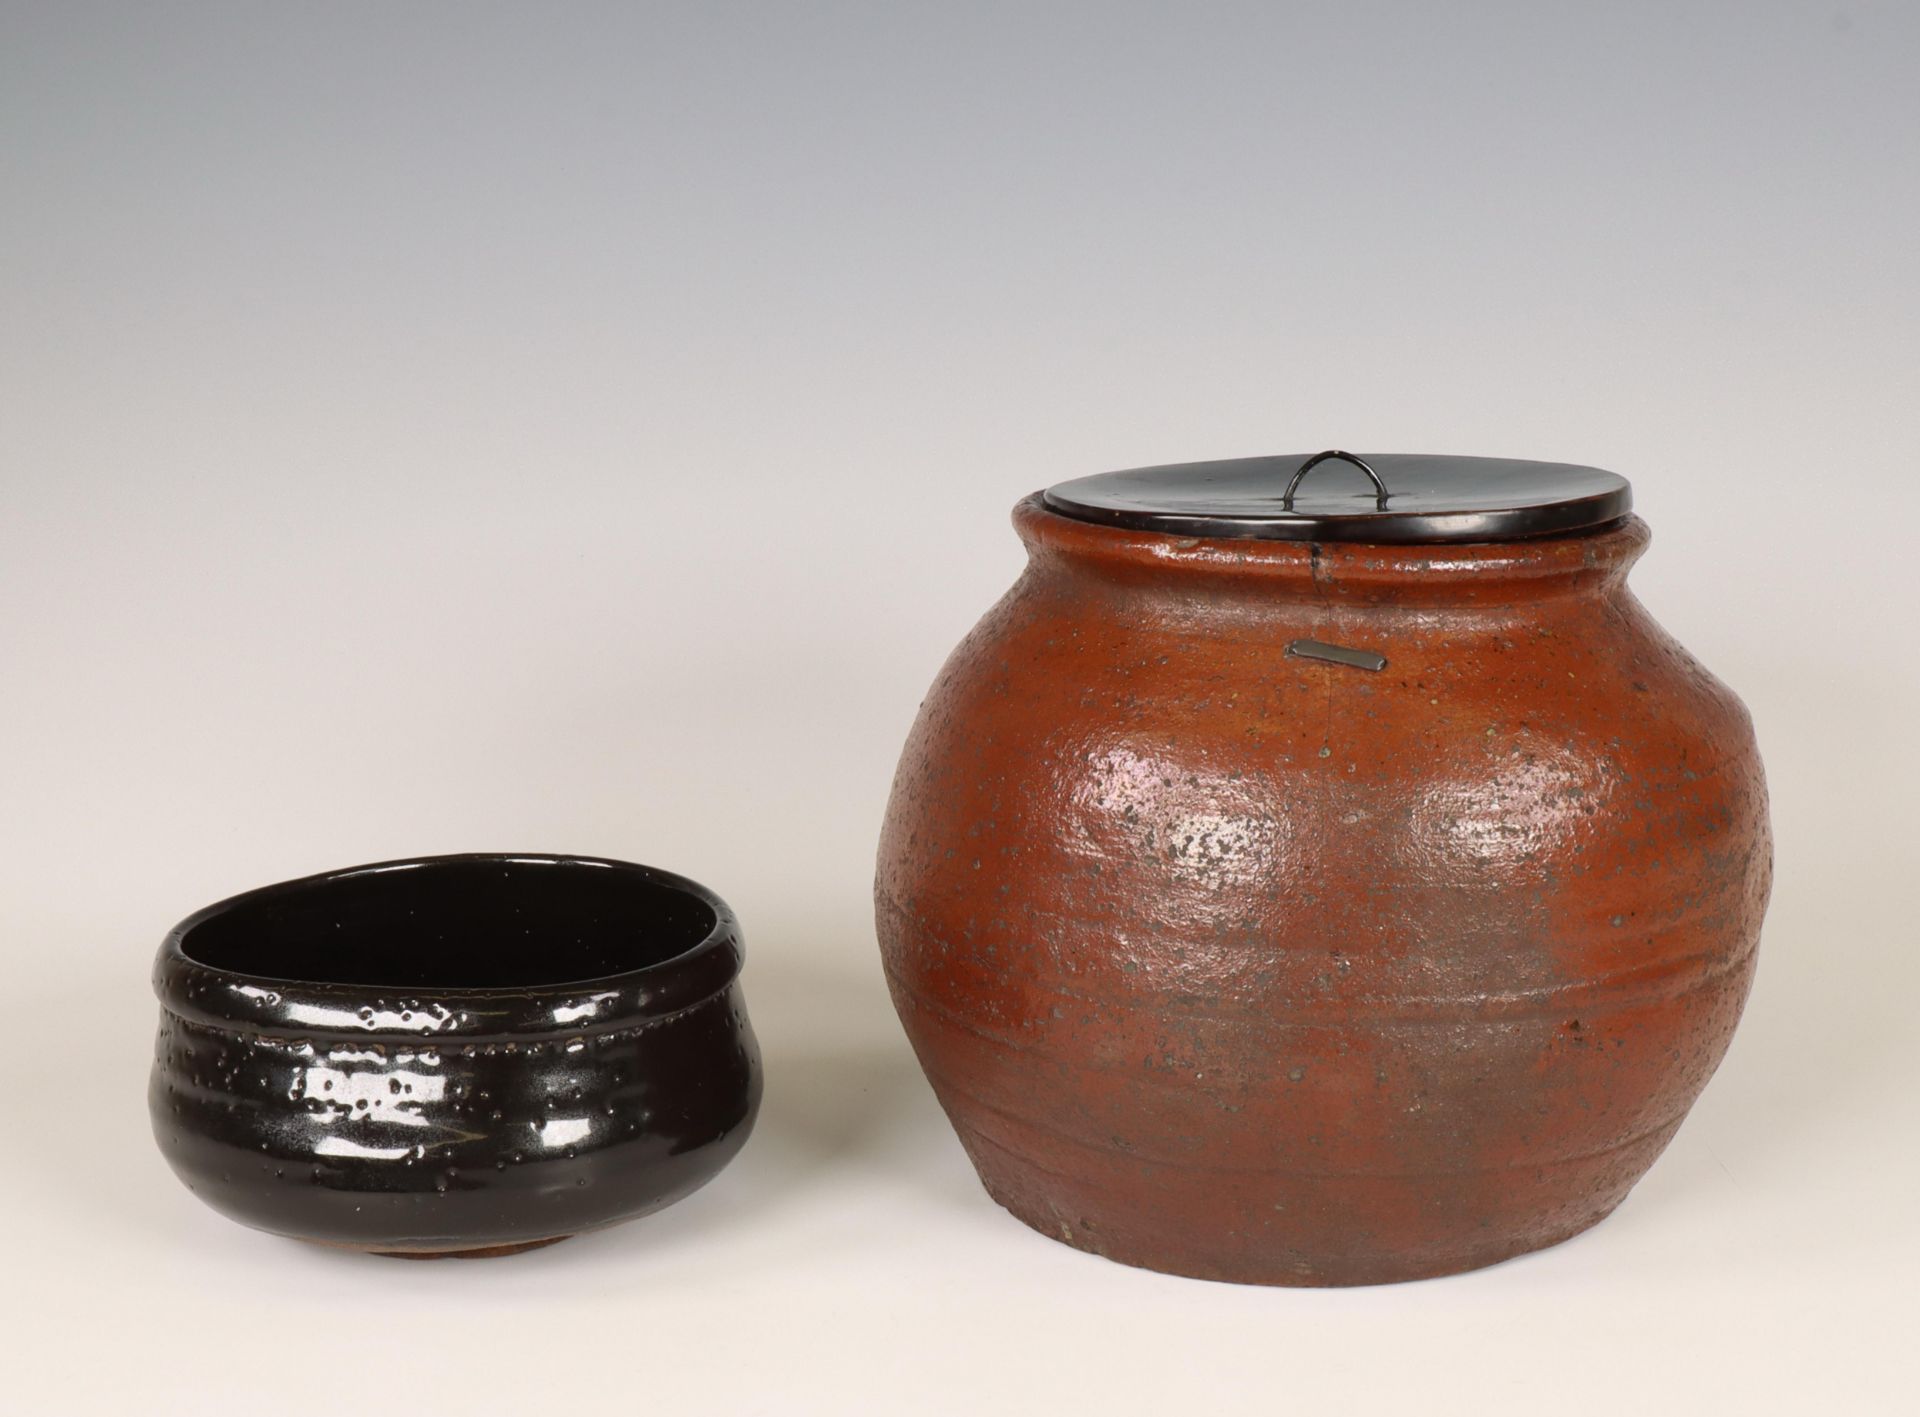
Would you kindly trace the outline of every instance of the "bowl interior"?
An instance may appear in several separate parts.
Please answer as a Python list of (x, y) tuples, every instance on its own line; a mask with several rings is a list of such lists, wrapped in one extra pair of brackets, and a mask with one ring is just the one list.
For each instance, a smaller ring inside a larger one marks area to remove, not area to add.
[(269, 887), (218, 906), (188, 927), (178, 943), (186, 958), (207, 966), (268, 979), (425, 990), (518, 988), (579, 983), (663, 963), (703, 942), (717, 924), (715, 910), (696, 894), (637, 867), (568, 859), (468, 857), (385, 865)]

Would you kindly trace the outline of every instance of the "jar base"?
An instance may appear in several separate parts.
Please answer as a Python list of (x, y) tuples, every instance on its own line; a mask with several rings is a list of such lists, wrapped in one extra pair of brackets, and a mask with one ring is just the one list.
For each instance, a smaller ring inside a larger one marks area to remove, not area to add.
[[(1597, 1190), (1589, 1204), (1561, 1204), (1523, 1220), (1515, 1216), (1498, 1229), (1481, 1226), (1451, 1236), (1430, 1232), (1413, 1246), (1367, 1250), (1364, 1240), (1348, 1245), (1323, 1229), (1311, 1237), (1270, 1232), (1254, 1240), (1238, 1226), (1197, 1233), (1168, 1225), (1167, 1210), (1150, 1219), (1088, 1176), (1074, 1180), (1020, 1159), (978, 1134), (960, 1133), (989, 1197), (1012, 1215), (1047, 1238), (1115, 1262), (1186, 1278), (1277, 1287), (1356, 1287), (1416, 1281), (1477, 1270), (1565, 1242), (1598, 1224), (1614, 1211), (1643, 1167)], [(1172, 1178), (1162, 1171), (1156, 1199), (1165, 1208)], [(1661, 1135), (1651, 1150), (1665, 1144)]]
[(1184, 1264), (1176, 1257), (1161, 1255), (1150, 1258), (1117, 1251), (1087, 1231), (1069, 1231), (1049, 1219), (1023, 1212), (989, 1191), (989, 1196), (1011, 1215), (1046, 1238), (1113, 1262), (1180, 1278), (1269, 1287), (1320, 1288), (1368, 1287), (1413, 1282), (1472, 1272), (1566, 1242), (1605, 1220), (1616, 1207), (1612, 1206), (1561, 1231), (1489, 1247), (1454, 1258), (1408, 1262), (1387, 1256), (1364, 1264), (1325, 1270), (1279, 1270), (1223, 1272), (1211, 1266)]

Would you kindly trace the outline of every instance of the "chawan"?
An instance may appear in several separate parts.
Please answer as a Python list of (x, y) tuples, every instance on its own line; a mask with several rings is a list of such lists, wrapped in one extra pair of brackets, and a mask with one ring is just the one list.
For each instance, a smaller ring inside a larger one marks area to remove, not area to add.
[(740, 990), (741, 933), (725, 902), (695, 883), (639, 865), (569, 856), (461, 855), (363, 866), (266, 887), (201, 910), (166, 936), (154, 978), (163, 1009), (149, 1091), (159, 1149), (187, 1186), (216, 1210), (251, 1227), (328, 1245), (407, 1256), (500, 1254), (657, 1211), (709, 1181), (746, 1141), (761, 1093), (760, 1063)]

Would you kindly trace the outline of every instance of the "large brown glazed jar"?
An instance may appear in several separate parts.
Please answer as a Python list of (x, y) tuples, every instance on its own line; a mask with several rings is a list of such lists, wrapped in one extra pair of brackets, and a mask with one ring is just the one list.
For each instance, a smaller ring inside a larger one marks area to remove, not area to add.
[(876, 919), (892, 995), (918, 1057), (991, 1196), (1042, 1233), (1129, 1264), (1218, 1280), (1313, 1285), (1391, 1282), (1472, 1269), (1569, 1238), (1608, 1215), (1664, 1148), (1725, 1052), (1749, 988), (1771, 871), (1765, 788), (1749, 720), (1740, 702), (1652, 621), (1625, 583), (1650, 537), (1617, 476), (1563, 465), (1335, 454), (1149, 469), (1062, 484), (1014, 509), (1029, 568), (951, 657), (923, 707), (901, 760), (879, 848)]

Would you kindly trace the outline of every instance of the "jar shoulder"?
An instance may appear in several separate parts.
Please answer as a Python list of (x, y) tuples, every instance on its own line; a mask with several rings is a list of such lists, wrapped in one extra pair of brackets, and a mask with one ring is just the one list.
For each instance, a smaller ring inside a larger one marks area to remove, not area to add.
[[(1711, 771), (1763, 791), (1751, 722), (1741, 701), (1624, 592), (1496, 615), (1332, 609), (1296, 602), (1215, 605), (1129, 596), (1026, 576), (957, 647), (924, 701), (901, 770), (950, 762), (984, 786), (1010, 773), (1038, 791), (1051, 779), (1062, 794), (1115, 750), (1149, 748), (1155, 761), (1209, 773), (1319, 774), (1330, 756), (1415, 778), (1482, 765), (1504, 751), (1590, 760), (1593, 770), (1628, 775), (1660, 773), (1694, 781)], [(1312, 658), (1315, 643), (1383, 657), (1379, 671)]]
[[(1395, 920), (1446, 935), (1462, 900), (1496, 901), (1530, 920), (1547, 906), (1578, 919), (1580, 939), (1611, 950), (1632, 922), (1658, 920), (1664, 943), (1631, 947), (1668, 954), (1693, 950), (1696, 937), (1673, 926), (1706, 915), (1758, 921), (1772, 872), (1766, 789), (1750, 723), (1741, 702), (1624, 594), (1514, 616), (1326, 612), (1307, 606), (1160, 609), (1099, 600), (1030, 581), (1016, 587), (955, 652), (923, 706), (896, 775), (880, 847), (876, 888), (883, 908), (971, 918), (994, 900), (978, 882), (1017, 900), (1043, 879), (1054, 894), (1119, 890), (1185, 930), (1230, 908), (1267, 929), (1346, 917), (1355, 936), (1393, 933)], [(1289, 644), (1306, 637), (1376, 651), (1388, 661), (1378, 672), (1288, 654)], [(1344, 881), (1337, 905), (1324, 887)], [(1740, 949), (1745, 925), (1725, 937)]]

